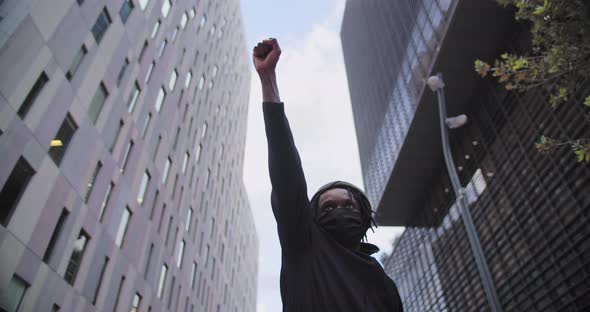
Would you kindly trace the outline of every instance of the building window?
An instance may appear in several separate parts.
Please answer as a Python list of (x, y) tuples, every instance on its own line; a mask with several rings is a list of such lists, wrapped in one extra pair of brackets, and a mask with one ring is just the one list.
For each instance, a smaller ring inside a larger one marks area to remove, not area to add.
[(67, 72), (66, 73), (66, 79), (71, 80), (77, 71), (83, 59), (87, 53), (87, 48), (83, 44), (80, 49), (73, 59), (71, 64)]
[(139, 5), (141, 9), (141, 10), (145, 10), (145, 9), (147, 6), (150, 0), (138, 0)]
[(218, 66), (216, 65), (215, 64), (212, 70), (212, 77), (215, 77), (218, 71)]
[(104, 279), (104, 277), (109, 261), (110, 260), (108, 256), (105, 256), (99, 277), (95, 290), (93, 298), (92, 304), (95, 305), (98, 299), (102, 283)]
[(113, 311), (117, 311), (118, 307), (118, 306), (120, 299), (121, 292), (123, 288), (125, 280), (126, 279), (124, 275), (122, 275), (117, 292), (116, 299), (115, 297), (115, 302), (114, 306)]
[(129, 113), (133, 113), (135, 105), (136, 105), (139, 95), (141, 90), (138, 82), (136, 80), (133, 86), (133, 87), (133, 88), (129, 96), (127, 105), (128, 107), (128, 111)]
[(160, 278), (159, 280), (157, 293), (157, 297), (161, 299), (163, 292), (164, 287), (165, 289), (165, 285), (168, 268), (166, 264), (163, 264), (161, 270)]
[(204, 139), (206, 135), (207, 131), (207, 130), (208, 125), (207, 125), (206, 121), (203, 125), (202, 129), (201, 138)]
[(153, 62), (149, 64), (148, 69), (147, 69), (144, 81), (147, 84), (149, 81), (151, 77), (151, 75), (156, 64), (155, 65), (155, 61), (153, 61)]
[(205, 76), (203, 75), (202, 75), (199, 81), (198, 88), (198, 90), (202, 90), (202, 89), (204, 85), (205, 80)]
[(204, 14), (201, 18), (199, 22), (198, 28), (197, 31), (199, 31), (205, 26), (207, 19), (206, 15)]
[(128, 67), (129, 66), (129, 62), (128, 58), (125, 58), (123, 65), (122, 65), (117, 77), (117, 86), (120, 86), (121, 83)]
[(103, 107), (109, 94), (106, 88), (102, 82), (101, 82), (98, 87), (91, 102), (88, 110), (88, 114), (93, 123), (96, 124), (97, 121)]
[(185, 173), (190, 155), (188, 152), (185, 152), (183, 160), (182, 171), (183, 175)]
[(133, 3), (129, 0), (125, 0), (123, 3), (123, 4), (120, 9), (119, 14), (123, 23), (124, 24), (125, 24), (134, 7)]
[(152, 243), (151, 243), (147, 258), (146, 265), (144, 271), (144, 279), (147, 280), (147, 278), (149, 271), (150, 266), (154, 248), (154, 244)]
[(102, 39), (112, 21), (110, 16), (106, 8), (107, 7), (104, 7), (97, 19), (91, 30), (94, 37), (98, 45)]
[(138, 293), (137, 292), (134, 296), (132, 303), (132, 306), (130, 312), (138, 312), (139, 310), (142, 298), (142, 296)]
[(158, 54), (158, 57), (156, 58), (160, 58), (162, 56), (167, 45), (167, 40), (163, 40), (160, 47)]
[(179, 137), (180, 135), (181, 129), (182, 128), (178, 127), (176, 133), (174, 141), (173, 148), (175, 150), (178, 144)]
[(194, 8), (192, 8), (189, 12), (189, 16), (191, 19), (195, 17), (196, 12)]
[(121, 132), (124, 125), (124, 123), (122, 119), (119, 122), (118, 128), (114, 134), (113, 139), (109, 148), (109, 152), (113, 153), (114, 147), (115, 147)]
[(150, 112), (147, 117), (142, 128), (142, 133), (141, 135), (144, 139), (147, 132), (147, 128), (148, 130), (151, 121), (152, 115), (152, 113)]
[(180, 25), (182, 29), (185, 29), (186, 26), (188, 21), (188, 15), (186, 12), (182, 15)]
[(164, 102), (166, 96), (166, 92), (163, 86), (160, 89), (156, 99), (155, 106), (157, 112), (160, 112), (162, 106)]
[(87, 189), (85, 197), (85, 202), (88, 203), (88, 202), (98, 175), (99, 174), (102, 167), (102, 163), (99, 161), (96, 166), (90, 181), (89, 182), (87, 186)]
[(188, 88), (190, 85), (192, 78), (192, 71), (188, 71), (186, 76), (185, 83), (185, 88)]
[(210, 177), (211, 171), (209, 168), (207, 171), (205, 182), (205, 186), (208, 187), (210, 183)]
[(114, 183), (112, 182), (110, 182), (106, 189), (105, 194), (103, 198), (99, 212), (99, 221), (102, 222), (103, 220), (105, 210), (107, 205), (108, 205), (112, 191), (112, 190), (114, 187)]
[(150, 220), (153, 220), (153, 218), (155, 210), (158, 200), (159, 194), (159, 190), (156, 190), (155, 193), (151, 207), (149, 217)]
[(127, 231), (129, 222), (132, 215), (132, 214), (128, 206), (127, 206), (123, 212), (117, 233), (115, 242), (118, 247), (122, 247)]
[(157, 34), (159, 29), (161, 25), (161, 21), (159, 19), (155, 24), (152, 30), (151, 37), (153, 40)]
[[(173, 31), (171, 38), (171, 41), (174, 42), (175, 42), (176, 39), (180, 28), (178, 25)], [(180, 63), (182, 63), (181, 61)]]
[(141, 63), (141, 61), (142, 61), (149, 44), (147, 40), (145, 40), (139, 55), (138, 58), (138, 62)]
[(69, 260), (67, 268), (65, 272), (64, 278), (70, 285), (74, 285), (75, 280), (79, 269), (83, 260), (83, 258), (89, 239), (89, 237), (84, 230), (81, 230), (78, 239), (74, 243), (74, 244), (71, 256)]
[(164, 2), (161, 9), (162, 14), (165, 19), (169, 14), (172, 4), (170, 0), (164, 0)]
[(190, 284), (192, 289), (194, 289), (196, 273), (197, 267), (197, 263), (195, 262), (193, 262), (191, 272), (191, 279)]
[(77, 129), (77, 127), (70, 114), (67, 114), (63, 122), (54, 139), (50, 143), (49, 155), (57, 166), (59, 166), (64, 155), (74, 134)]
[(131, 140), (127, 146), (122, 163), (122, 165), (120, 171), (122, 173), (124, 172), (128, 163), (129, 157), (133, 147), (134, 143), (132, 140)]
[(192, 219), (193, 210), (190, 206), (187, 212), (187, 217), (186, 222), (185, 229), (187, 232), (190, 231), (190, 230)]
[(165, 184), (167, 183), (168, 176), (169, 174), (169, 170), (172, 162), (171, 161), (170, 157), (168, 157), (166, 161), (163, 173), (162, 179), (162, 183)]
[(18, 311), (20, 305), (27, 289), (29, 285), (22, 279), (16, 275), (13, 276), (9, 283), (0, 296), (0, 310), (10, 312), (14, 312)]
[(142, 204), (144, 199), (144, 196), (148, 187), (151, 177), (148, 171), (145, 171), (140, 185), (140, 189), (137, 198), (137, 202), (140, 204)]
[(178, 77), (178, 73), (176, 69), (174, 69), (171, 74), (171, 76), (169, 82), (169, 90), (172, 91), (174, 89), (175, 85), (176, 82)]
[(182, 239), (179, 243), (179, 249), (177, 255), (177, 267), (179, 267), (179, 269), (182, 265), (183, 257), (184, 253), (185, 241), (183, 240)]
[(53, 250), (60, 236), (63, 229), (63, 227), (69, 214), (69, 212), (64, 208), (61, 213), (59, 217), (47, 247), (43, 257), (43, 261), (47, 263), (48, 263), (50, 259), (53, 252)]
[(24, 100), (19, 109), (17, 113), (21, 120), (25, 118), (33, 104), (41, 92), (42, 90), (49, 80), (48, 76), (45, 72), (41, 72), (40, 76), (38, 78)]
[(22, 157), (20, 157), (0, 192), (0, 221), (3, 226), (7, 226), (17, 205), (29, 182), (35, 172), (26, 160)]
[(158, 137), (157, 141), (152, 158), (153, 158), (154, 162), (158, 154), (159, 149), (161, 144), (162, 138), (161, 134), (159, 134)]
[(202, 144), (198, 144), (196, 147), (196, 152), (195, 150), (196, 157), (195, 155), (197, 163), (199, 162), (201, 154), (202, 146)]

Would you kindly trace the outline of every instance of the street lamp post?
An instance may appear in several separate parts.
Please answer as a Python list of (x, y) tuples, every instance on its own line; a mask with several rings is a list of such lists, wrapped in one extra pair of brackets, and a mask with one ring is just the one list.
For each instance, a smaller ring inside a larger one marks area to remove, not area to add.
[(481, 246), (479, 238), (469, 209), (466, 200), (466, 194), (465, 190), (461, 185), (453, 159), (450, 146), (450, 142), (448, 132), (448, 128), (459, 128), (467, 122), (467, 117), (464, 115), (448, 118), (446, 114), (446, 110), (444, 92), (444, 84), (441, 72), (434, 76), (428, 77), (428, 85), (432, 91), (437, 92), (443, 152), (447, 169), (456, 197), (456, 202), (465, 227), (470, 245), (489, 305), (492, 312), (502, 312), (502, 308), (498, 299), (495, 286)]

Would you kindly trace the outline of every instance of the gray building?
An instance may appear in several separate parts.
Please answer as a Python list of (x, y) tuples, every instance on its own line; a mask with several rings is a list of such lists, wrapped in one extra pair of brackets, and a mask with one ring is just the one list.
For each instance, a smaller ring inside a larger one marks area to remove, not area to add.
[(250, 78), (250, 61), (245, 44), (239, 1), (135, 0), (62, 0), (56, 1), (0, 0), (0, 311), (256, 311), (258, 240), (242, 177)]
[(384, 261), (386, 271), (398, 285), (406, 311), (489, 311), (490, 307), (470, 246), (463, 218), (458, 209), (443, 159), (436, 97), (426, 86), (424, 79), (440, 71), (444, 75), (448, 115), (468, 114), (469, 121), (465, 126), (450, 133), (453, 156), (489, 271), (499, 304), (504, 311), (586, 311), (590, 309), (590, 228), (588, 224), (590, 208), (590, 167), (578, 162), (570, 149), (560, 149), (549, 155), (537, 153), (534, 144), (542, 134), (560, 138), (590, 137), (590, 125), (585, 117), (590, 111), (579, 104), (590, 91), (589, 83), (581, 81), (568, 102), (553, 110), (547, 100), (548, 95), (540, 89), (521, 93), (507, 91), (491, 79), (482, 79), (474, 72), (474, 60), (479, 59), (491, 61), (505, 51), (527, 51), (530, 47), (530, 35), (526, 26), (516, 22), (512, 11), (491, 0), (419, 0), (371, 1), (347, 0), (341, 35), (366, 190), (376, 210), (376, 221), (382, 225), (406, 226), (404, 233), (395, 241), (393, 254)]

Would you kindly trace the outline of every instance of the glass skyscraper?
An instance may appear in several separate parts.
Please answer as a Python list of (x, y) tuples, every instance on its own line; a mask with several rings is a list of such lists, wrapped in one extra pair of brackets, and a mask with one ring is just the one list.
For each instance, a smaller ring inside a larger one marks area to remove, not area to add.
[(513, 12), (498, 5), (495, 1), (431, 0), (362, 1), (347, 0), (341, 35), (366, 190), (376, 211), (378, 224), (406, 226), (406, 230), (394, 243), (394, 252), (384, 263), (386, 271), (398, 285), (405, 309), (411, 311), (488, 311), (489, 307), (462, 220), (443, 160), (436, 97), (425, 85), (426, 78), (438, 72), (442, 72), (445, 82), (449, 116), (465, 113), (470, 118), (466, 126), (450, 131), (453, 155), (501, 307), (506, 311), (584, 311), (590, 309), (590, 229), (587, 225), (590, 209), (590, 167), (577, 161), (570, 149), (561, 149), (549, 155), (537, 153), (534, 144), (542, 134), (560, 138), (589, 137), (588, 109), (579, 104), (590, 89), (590, 85), (582, 80), (568, 102), (553, 110), (547, 100), (548, 95), (540, 89), (524, 93), (508, 92), (494, 81), (477, 77), (473, 64), (475, 59), (492, 60), (505, 51), (526, 51), (529, 47), (528, 29), (514, 20)]
[(250, 78), (250, 58), (246, 48), (239, 1), (131, 0), (77, 0), (55, 1), (1, 0), (0, 9), (0, 311), (256, 311), (258, 240), (242, 177)]

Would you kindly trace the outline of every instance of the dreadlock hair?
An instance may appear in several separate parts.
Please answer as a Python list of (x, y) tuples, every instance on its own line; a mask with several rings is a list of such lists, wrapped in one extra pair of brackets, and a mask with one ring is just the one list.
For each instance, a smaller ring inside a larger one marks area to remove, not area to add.
[[(313, 215), (315, 221), (319, 216), (320, 210), (319, 203), (319, 199), (322, 194), (329, 190), (338, 188), (339, 189), (346, 189), (350, 197), (358, 204), (361, 215), (363, 227), (365, 227), (367, 231), (370, 229), (374, 232), (373, 226), (378, 227), (373, 217), (374, 212), (371, 207), (371, 205), (365, 193), (353, 184), (342, 181), (334, 181), (323, 186), (315, 193), (310, 202)], [(366, 233), (362, 240), (366, 241)]]

